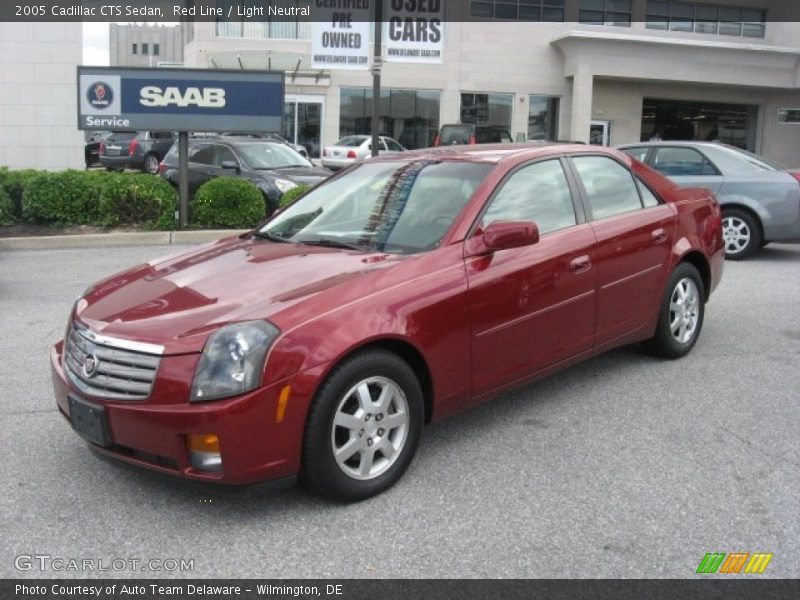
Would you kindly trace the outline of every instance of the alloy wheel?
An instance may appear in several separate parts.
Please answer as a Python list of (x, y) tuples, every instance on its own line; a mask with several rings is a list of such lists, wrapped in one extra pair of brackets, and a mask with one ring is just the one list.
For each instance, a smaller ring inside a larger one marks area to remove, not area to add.
[(691, 341), (697, 329), (700, 312), (700, 296), (698, 288), (694, 281), (687, 277), (680, 279), (673, 290), (670, 300), (670, 330), (675, 340), (681, 344), (685, 344)]
[(156, 156), (151, 155), (145, 158), (145, 169), (147, 173), (154, 174), (158, 173), (159, 166), (159, 162)]
[(403, 390), (393, 381), (384, 377), (370, 377), (355, 384), (342, 398), (335, 412), (331, 432), (331, 442), (335, 461), (341, 471), (351, 478), (359, 480), (371, 480), (386, 472), (400, 457), (409, 433), (409, 406)]
[(752, 235), (749, 225), (743, 220), (735, 216), (727, 216), (722, 219), (723, 231), (723, 235), (725, 246), (725, 252), (730, 255), (735, 255), (744, 251), (750, 243)]

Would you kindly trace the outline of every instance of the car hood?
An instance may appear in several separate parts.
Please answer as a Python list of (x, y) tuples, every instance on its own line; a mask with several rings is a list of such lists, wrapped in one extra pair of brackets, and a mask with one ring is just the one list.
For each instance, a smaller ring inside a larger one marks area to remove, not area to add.
[(265, 178), (279, 178), (286, 179), (300, 185), (314, 185), (330, 176), (333, 173), (328, 169), (317, 167), (292, 167), (288, 168), (278, 169), (258, 172)]
[(209, 333), (228, 323), (257, 319), (271, 319), (279, 328), (287, 325), (280, 320), (281, 311), (306, 300), (398, 264), (403, 257), (294, 244), (273, 243), (265, 240), (232, 238), (203, 246), (191, 252), (150, 262), (113, 276), (94, 285), (76, 305), (75, 317), (93, 330), (107, 336), (163, 345), (167, 354), (200, 352)]

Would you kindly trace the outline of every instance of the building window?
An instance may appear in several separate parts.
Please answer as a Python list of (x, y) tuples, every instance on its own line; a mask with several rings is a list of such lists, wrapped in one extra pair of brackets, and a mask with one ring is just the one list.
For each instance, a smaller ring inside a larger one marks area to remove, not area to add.
[(579, 22), (584, 24), (603, 25), (630, 27), (631, 23), (632, 7), (632, 0), (581, 0), (579, 11)]
[(142, 43), (141, 46), (142, 53), (143, 55), (147, 55), (149, 52), (148, 44), (146, 43)]
[[(381, 93), (380, 104), (380, 134), (392, 137), (408, 149), (431, 147), (439, 128), (440, 92), (428, 90), (383, 89)], [(372, 88), (351, 88), (343, 87), (340, 91), (340, 111), (339, 136), (370, 134), (372, 115)]]
[(665, 30), (759, 38), (765, 38), (766, 10), (756, 9), (733, 6), (722, 6), (702, 3), (684, 2), (669, 0), (647, 0), (646, 28)]
[(528, 129), (527, 136), (528, 140), (548, 140), (555, 141), (558, 137), (558, 121), (559, 99), (560, 98), (540, 95), (529, 95), (529, 102)]
[(708, 102), (702, 101), (681, 101), (668, 99), (647, 98), (643, 100), (640, 141), (646, 141), (656, 136), (666, 141), (716, 141), (755, 151), (756, 133), (758, 129), (758, 106)]
[(790, 124), (800, 124), (800, 108), (795, 108), (793, 109), (787, 108), (783, 109), (778, 109), (778, 117), (777, 119), (779, 123)]
[(482, 1), (472, 0), (470, 6), (470, 13), (472, 17), (480, 19), (517, 20), (529, 21), (564, 22), (564, 0), (496, 0)]
[[(221, 37), (231, 37), (255, 39), (288, 39), (311, 40), (311, 23), (298, 18), (283, 17), (273, 20), (264, 13), (264, 17), (254, 17), (241, 21), (233, 21), (218, 19), (216, 25), (216, 36)], [(229, 8), (233, 7), (233, 13), (238, 14), (257, 14), (261, 11), (266, 12), (263, 0), (217, 0), (217, 6), (223, 8), (223, 14), (227, 15)], [(281, 3), (299, 7), (307, 6), (308, 2), (300, 2), (296, 0)], [(254, 13), (253, 9), (257, 9)]]
[(134, 43), (132, 45), (132, 54), (135, 55), (138, 53), (138, 44)]
[(153, 45), (153, 55), (155, 56), (159, 56), (160, 52), (160, 44), (156, 43), (155, 43)]
[(501, 128), (507, 131), (511, 131), (513, 94), (491, 93), (461, 93), (461, 123), (492, 126)]

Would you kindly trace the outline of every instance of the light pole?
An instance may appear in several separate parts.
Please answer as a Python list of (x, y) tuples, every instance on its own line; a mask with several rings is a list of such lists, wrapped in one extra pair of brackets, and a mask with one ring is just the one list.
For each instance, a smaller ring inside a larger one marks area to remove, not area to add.
[(381, 82), (382, 54), (382, 30), (383, 0), (375, 0), (374, 29), (374, 44), (373, 65), (372, 69), (373, 77), (372, 120), (371, 126), (372, 128), (372, 144), (371, 155), (374, 157), (378, 156), (379, 150), (379, 133), (380, 121), (379, 117)]

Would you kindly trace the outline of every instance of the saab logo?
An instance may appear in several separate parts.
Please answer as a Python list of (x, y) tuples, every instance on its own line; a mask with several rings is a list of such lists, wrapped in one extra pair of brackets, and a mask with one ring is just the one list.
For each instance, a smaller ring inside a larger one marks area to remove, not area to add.
[(106, 82), (95, 82), (90, 85), (87, 90), (87, 100), (92, 107), (100, 109), (105, 109), (110, 105), (113, 99), (113, 90)]
[(225, 90), (221, 88), (208, 88), (188, 87), (183, 94), (178, 87), (167, 87), (163, 89), (157, 86), (146, 86), (140, 89), (140, 104), (149, 107), (164, 107), (172, 105), (181, 107), (194, 106), (206, 108), (222, 108), (226, 106)]
[(722, 574), (738, 574), (742, 572), (746, 574), (762, 574), (766, 569), (773, 556), (773, 553), (731, 553), (726, 555), (726, 553), (707, 553), (702, 560), (695, 573), (706, 574), (713, 574), (718, 572)]

